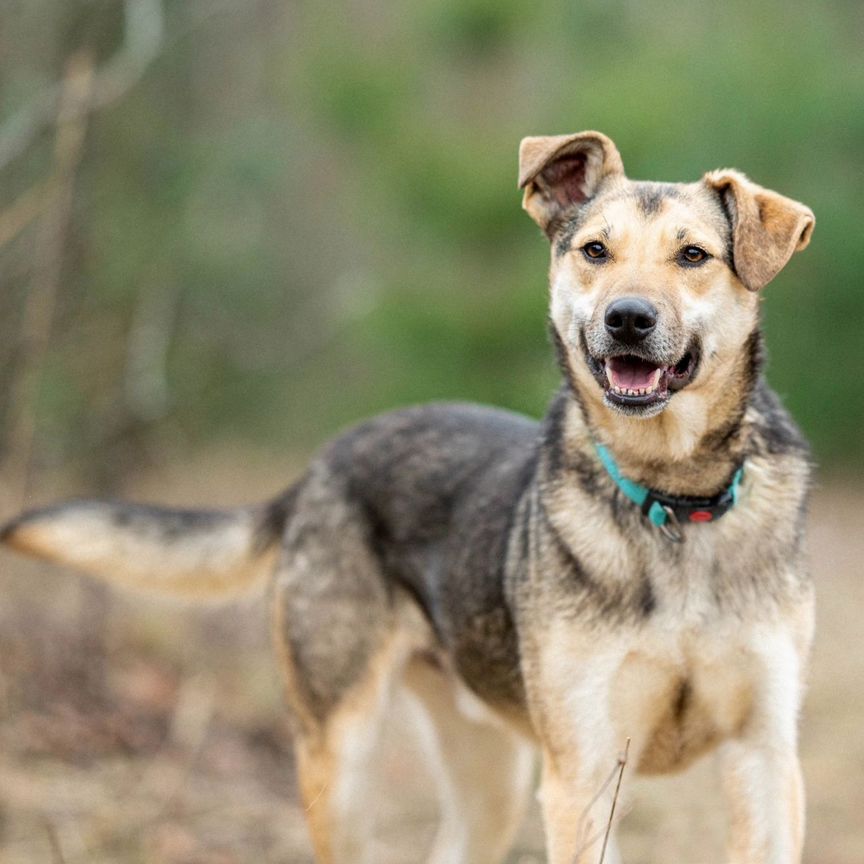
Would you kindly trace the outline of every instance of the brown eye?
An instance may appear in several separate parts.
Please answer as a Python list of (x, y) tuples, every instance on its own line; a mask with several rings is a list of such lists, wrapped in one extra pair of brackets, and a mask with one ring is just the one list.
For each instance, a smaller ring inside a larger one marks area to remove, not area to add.
[(588, 258), (594, 261), (600, 261), (608, 258), (608, 251), (604, 244), (597, 241), (586, 243), (582, 248), (583, 254)]
[(683, 248), (678, 255), (679, 263), (686, 266), (698, 265), (704, 263), (710, 256), (705, 250), (697, 246), (691, 245)]

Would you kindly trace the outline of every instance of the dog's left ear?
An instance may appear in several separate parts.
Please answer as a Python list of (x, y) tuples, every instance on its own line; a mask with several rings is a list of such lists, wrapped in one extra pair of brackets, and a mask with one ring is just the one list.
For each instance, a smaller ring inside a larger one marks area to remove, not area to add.
[(809, 243), (815, 221), (814, 213), (803, 204), (752, 183), (745, 175), (733, 170), (723, 170), (705, 174), (704, 182), (720, 194), (732, 221), (734, 268), (741, 282), (750, 290), (757, 291), (771, 281), (788, 262), (794, 252), (803, 250)]
[(599, 132), (588, 131), (571, 135), (528, 137), (521, 141), (519, 155), (519, 188), (524, 190), (523, 207), (551, 239), (560, 223), (560, 218), (566, 211), (590, 198), (606, 176), (624, 173), (621, 157), (611, 139)]

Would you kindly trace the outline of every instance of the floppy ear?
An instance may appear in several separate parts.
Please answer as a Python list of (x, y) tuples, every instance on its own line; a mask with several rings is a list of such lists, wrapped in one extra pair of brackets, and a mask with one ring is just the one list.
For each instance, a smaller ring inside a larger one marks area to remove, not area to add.
[(524, 188), (523, 207), (549, 236), (553, 235), (561, 217), (567, 210), (591, 197), (605, 177), (616, 174), (623, 176), (624, 171), (621, 158), (614, 144), (607, 136), (594, 130), (571, 135), (528, 137), (521, 140), (519, 156), (519, 188)]
[(734, 268), (742, 283), (750, 290), (757, 291), (771, 281), (788, 262), (794, 252), (802, 250), (808, 245), (815, 222), (814, 214), (805, 205), (754, 184), (745, 175), (733, 170), (722, 170), (706, 174), (704, 179), (708, 186), (718, 192), (731, 218), (733, 233)]

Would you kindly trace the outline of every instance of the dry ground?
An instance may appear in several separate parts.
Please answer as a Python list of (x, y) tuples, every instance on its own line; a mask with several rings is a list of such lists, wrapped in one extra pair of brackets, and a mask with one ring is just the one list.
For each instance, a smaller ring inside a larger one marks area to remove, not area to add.
[[(0, 864), (312, 864), (293, 778), (291, 748), (281, 708), (278, 675), (269, 650), (264, 603), (258, 598), (230, 607), (183, 607), (139, 596), (116, 595), (65, 572), (2, 555), (0, 559)], [(864, 494), (834, 485), (817, 490), (811, 522), (814, 569), (819, 591), (819, 619), (810, 690), (803, 721), (802, 751), (809, 798), (808, 864), (860, 864), (864, 859), (864, 652), (861, 647), (864, 606)], [(709, 759), (683, 776), (661, 781), (625, 781), (634, 798), (621, 826), (626, 859), (644, 864), (720, 862), (723, 817)], [(419, 863), (434, 831), (435, 807), (423, 767), (398, 710), (392, 717), (381, 762), (382, 796), (369, 804), (380, 816), (378, 864)], [(127, 494), (174, 503), (234, 503), (265, 498), (294, 473), (290, 464), (275, 466), (259, 457), (243, 463), (209, 452), (199, 462), (153, 472), (128, 484)], [(538, 811), (533, 804), (509, 864), (543, 861)], [(69, 492), (59, 479), (40, 482), (41, 497)]]

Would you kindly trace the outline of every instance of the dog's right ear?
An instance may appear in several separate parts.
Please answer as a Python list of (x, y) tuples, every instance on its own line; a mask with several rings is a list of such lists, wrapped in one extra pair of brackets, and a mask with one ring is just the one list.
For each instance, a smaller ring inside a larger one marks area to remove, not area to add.
[(527, 137), (521, 141), (519, 156), (519, 188), (524, 188), (523, 207), (551, 239), (562, 217), (568, 210), (592, 197), (602, 180), (609, 175), (624, 175), (623, 164), (619, 153), (613, 142), (600, 132), (588, 131), (571, 135)]

